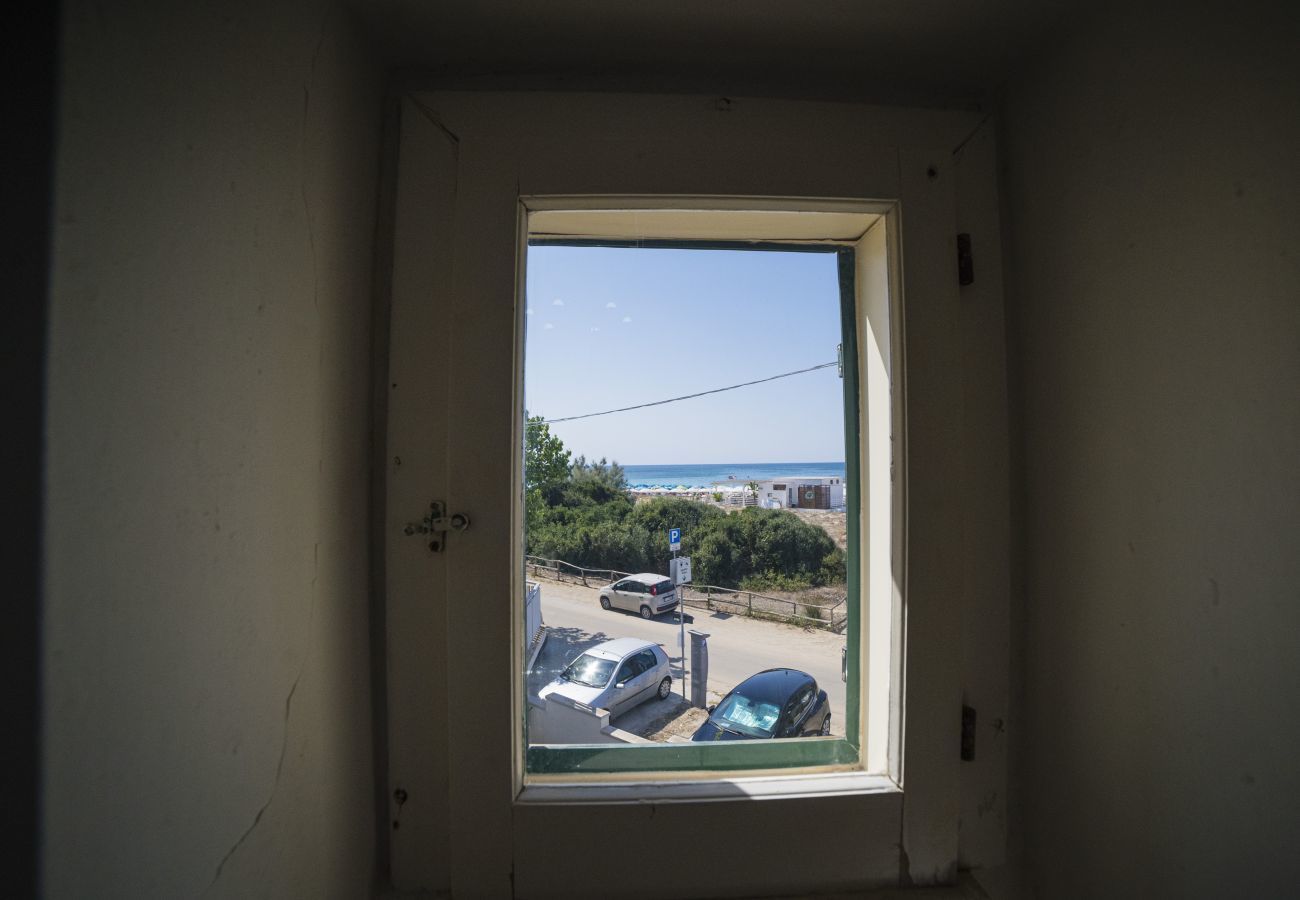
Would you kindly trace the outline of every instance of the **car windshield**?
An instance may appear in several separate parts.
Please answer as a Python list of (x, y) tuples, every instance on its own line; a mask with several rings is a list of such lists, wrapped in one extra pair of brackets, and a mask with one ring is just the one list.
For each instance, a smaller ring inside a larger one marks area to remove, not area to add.
[(711, 718), (722, 728), (757, 737), (772, 737), (780, 708), (775, 704), (756, 701), (739, 694), (732, 694), (717, 707)]
[(597, 657), (584, 653), (568, 665), (561, 674), (562, 679), (583, 685), (594, 687), (604, 687), (608, 684), (616, 665), (616, 661)]

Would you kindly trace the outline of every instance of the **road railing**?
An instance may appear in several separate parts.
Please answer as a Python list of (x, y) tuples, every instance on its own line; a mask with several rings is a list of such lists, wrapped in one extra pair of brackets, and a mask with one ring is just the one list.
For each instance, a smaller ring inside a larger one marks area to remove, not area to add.
[[(747, 616), (753, 618), (771, 618), (840, 632), (847, 622), (847, 597), (842, 597), (833, 604), (814, 602), (824, 598), (789, 599), (742, 589), (733, 589), (703, 584), (678, 586), (679, 601), (685, 606)], [(598, 587), (633, 574), (613, 569), (581, 567), (566, 561), (532, 556), (526, 556), (526, 572), (533, 577), (543, 577), (557, 582), (581, 584), (586, 587)]]

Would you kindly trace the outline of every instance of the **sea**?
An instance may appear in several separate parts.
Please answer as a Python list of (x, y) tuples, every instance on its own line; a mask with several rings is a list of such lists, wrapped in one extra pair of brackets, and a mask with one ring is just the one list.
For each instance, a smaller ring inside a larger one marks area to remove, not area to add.
[(796, 480), (800, 477), (845, 477), (846, 469), (844, 462), (792, 462), (782, 463), (679, 464), (675, 465), (623, 465), (628, 486), (635, 489), (657, 487), (672, 488), (684, 486), (688, 488), (708, 488), (715, 482), (734, 480), (741, 483), (777, 479)]

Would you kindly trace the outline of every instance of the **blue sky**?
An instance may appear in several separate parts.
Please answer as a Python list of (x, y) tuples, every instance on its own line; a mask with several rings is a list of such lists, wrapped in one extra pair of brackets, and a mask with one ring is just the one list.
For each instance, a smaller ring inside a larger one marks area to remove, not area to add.
[[(835, 256), (828, 253), (568, 247), (532, 247), (528, 249), (525, 369), (526, 401), (530, 414), (559, 418), (653, 401), (751, 380), (835, 360), (840, 336), (838, 285)], [(551, 426), (572, 452), (594, 458), (603, 456), (626, 465), (759, 462), (839, 461), (844, 458), (841, 380), (834, 367), (717, 395)]]

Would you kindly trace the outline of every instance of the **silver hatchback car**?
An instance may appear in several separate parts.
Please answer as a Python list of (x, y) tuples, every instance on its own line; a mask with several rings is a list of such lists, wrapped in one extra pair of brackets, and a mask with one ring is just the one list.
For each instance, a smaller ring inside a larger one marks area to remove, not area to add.
[(612, 717), (653, 698), (666, 699), (672, 690), (669, 661), (664, 650), (657, 644), (634, 638), (621, 638), (602, 643), (589, 649), (570, 662), (557, 678), (538, 692), (541, 700), (552, 694), (564, 697), (590, 707), (607, 709)]
[(642, 573), (628, 576), (601, 588), (599, 592), (600, 605), (607, 610), (614, 608), (637, 612), (645, 619), (650, 619), (657, 615), (673, 609), (677, 606), (678, 600), (673, 583), (665, 576), (653, 573)]

